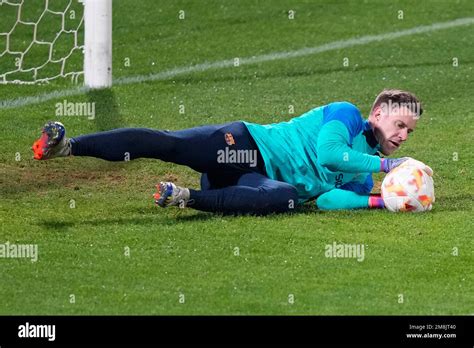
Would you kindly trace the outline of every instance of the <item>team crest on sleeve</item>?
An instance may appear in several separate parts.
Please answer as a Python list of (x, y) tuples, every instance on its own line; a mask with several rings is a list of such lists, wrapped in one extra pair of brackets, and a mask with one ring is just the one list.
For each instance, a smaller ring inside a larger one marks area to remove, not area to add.
[(230, 133), (225, 133), (225, 140), (227, 144), (227, 145), (231, 146), (229, 145), (235, 145), (235, 141), (233, 135)]

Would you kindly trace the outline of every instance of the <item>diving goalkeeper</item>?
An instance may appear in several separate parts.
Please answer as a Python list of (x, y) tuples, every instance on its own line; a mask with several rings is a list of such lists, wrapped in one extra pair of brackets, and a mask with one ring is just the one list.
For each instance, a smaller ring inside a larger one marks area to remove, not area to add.
[[(347, 102), (336, 102), (313, 109), (287, 122), (264, 125), (240, 121), (219, 125), (210, 125), (174, 131), (139, 128), (124, 128), (67, 138), (64, 126), (58, 122), (49, 122), (44, 126), (41, 138), (33, 144), (36, 159), (42, 160), (68, 156), (90, 156), (110, 161), (123, 161), (141, 158), (152, 158), (187, 166), (201, 173), (201, 190), (180, 187), (170, 182), (159, 182), (154, 202), (161, 207), (172, 206), (190, 207), (202, 211), (238, 214), (265, 214), (291, 211), (304, 202), (315, 199), (318, 208), (324, 210), (370, 208), (384, 208), (384, 202), (380, 195), (370, 195), (373, 186), (372, 173), (387, 172), (408, 160), (415, 161), (408, 158), (381, 158), (380, 154), (389, 155), (396, 151), (414, 129), (417, 121), (423, 110), (417, 97), (410, 92), (398, 90), (384, 90), (376, 98), (367, 120), (363, 119), (357, 107)], [(429, 175), (432, 169), (418, 162)]]

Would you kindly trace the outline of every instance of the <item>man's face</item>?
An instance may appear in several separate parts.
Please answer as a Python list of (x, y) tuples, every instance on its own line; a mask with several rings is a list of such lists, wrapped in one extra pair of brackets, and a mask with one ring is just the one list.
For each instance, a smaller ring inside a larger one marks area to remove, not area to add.
[(416, 127), (417, 115), (405, 107), (395, 108), (387, 108), (378, 106), (373, 111), (371, 115), (371, 122), (374, 132), (375, 137), (381, 147), (381, 152), (385, 155), (389, 155), (398, 149), (403, 142), (407, 140), (408, 136)]

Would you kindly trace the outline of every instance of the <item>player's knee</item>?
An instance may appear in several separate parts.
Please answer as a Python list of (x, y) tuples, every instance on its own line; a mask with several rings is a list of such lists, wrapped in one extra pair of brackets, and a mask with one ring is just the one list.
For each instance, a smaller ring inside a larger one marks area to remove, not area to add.
[(295, 209), (298, 202), (298, 195), (297, 191), (295, 187), (291, 185), (285, 185), (287, 186), (284, 190), (283, 196), (286, 198), (282, 201), (282, 205), (286, 206), (287, 211), (291, 211)]
[(273, 212), (287, 212), (292, 211), (296, 208), (298, 201), (298, 196), (296, 188), (294, 186), (284, 183), (282, 183), (276, 188), (265, 190), (266, 194), (267, 209)]

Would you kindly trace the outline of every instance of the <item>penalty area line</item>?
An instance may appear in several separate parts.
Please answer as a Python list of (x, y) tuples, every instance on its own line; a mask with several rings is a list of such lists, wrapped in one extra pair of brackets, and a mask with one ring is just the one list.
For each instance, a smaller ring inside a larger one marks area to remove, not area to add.
[[(353, 47), (381, 41), (387, 41), (411, 35), (421, 34), (456, 27), (474, 24), (474, 17), (468, 17), (446, 22), (441, 22), (383, 34), (362, 36), (349, 39), (336, 41), (313, 47), (309, 47), (287, 52), (277, 52), (256, 56), (239, 58), (239, 66), (306, 56), (313, 55), (334, 50)], [(153, 74), (118, 78), (113, 80), (113, 85), (125, 85), (144, 82), (167, 80), (176, 76), (197, 72), (203, 72), (208, 70), (226, 68), (234, 66), (234, 58), (226, 60), (205, 63), (184, 67), (179, 67)], [(0, 101), (0, 110), (10, 109), (43, 103), (51, 100), (84, 94), (89, 90), (87, 87), (78, 87), (69, 89), (50, 92), (34, 96), (30, 96)]]

